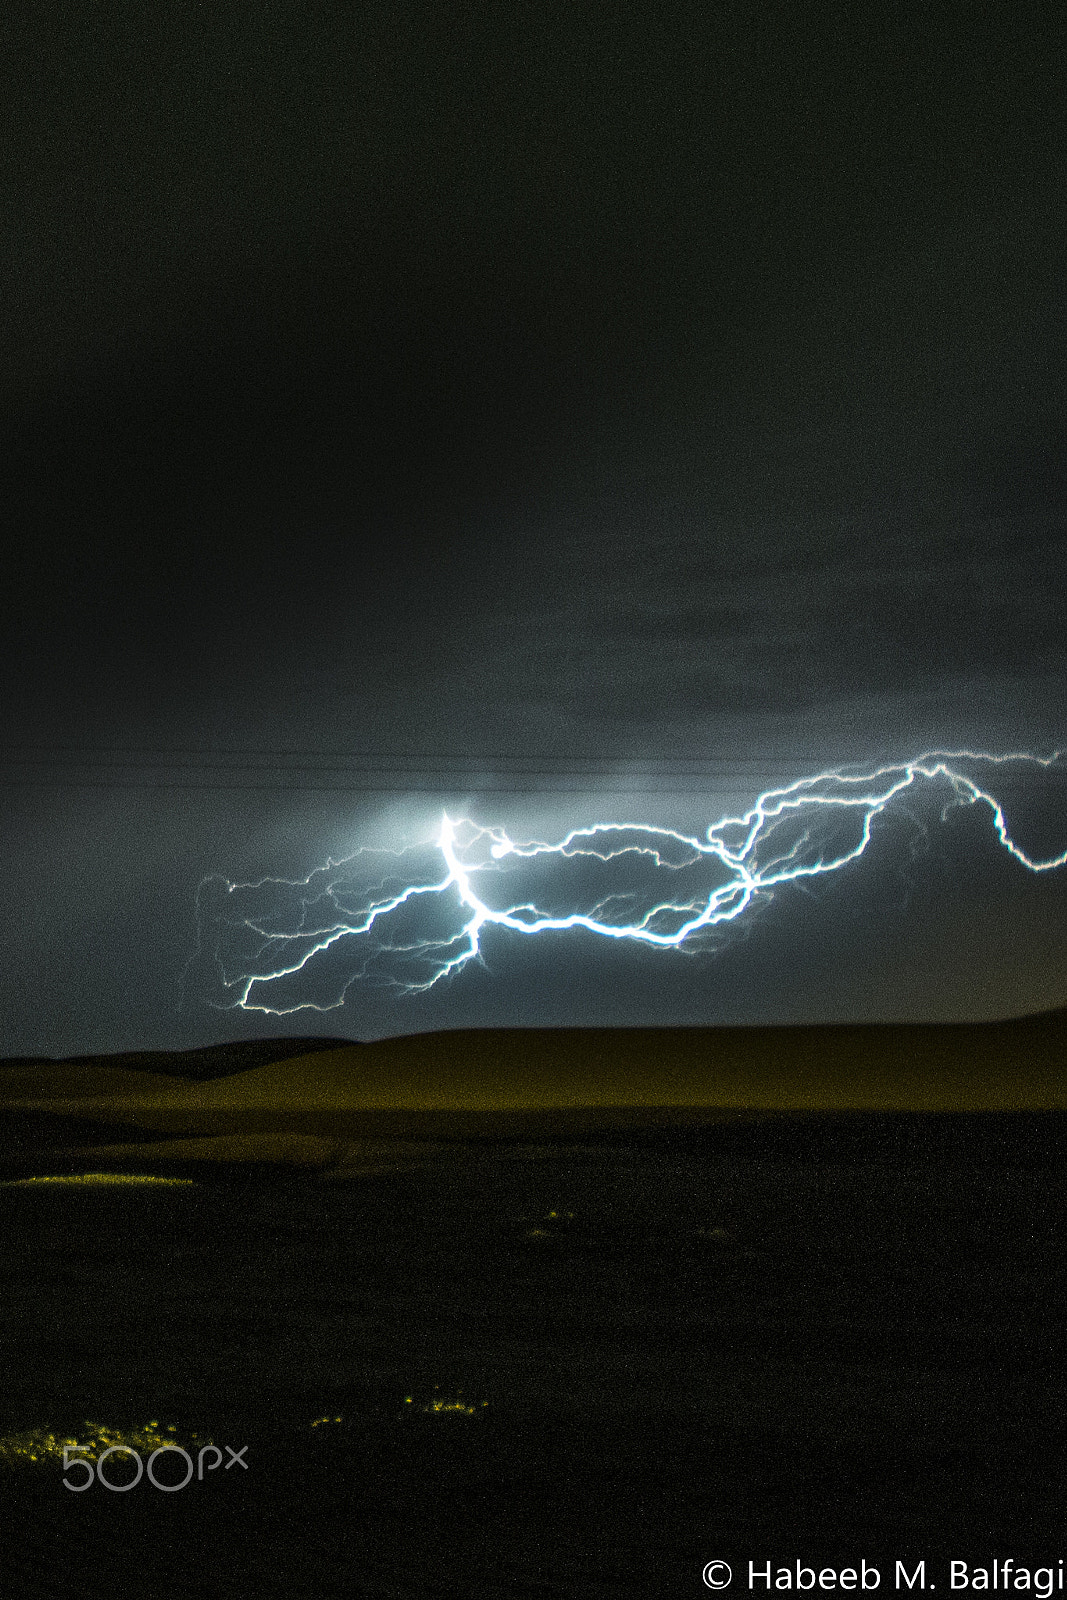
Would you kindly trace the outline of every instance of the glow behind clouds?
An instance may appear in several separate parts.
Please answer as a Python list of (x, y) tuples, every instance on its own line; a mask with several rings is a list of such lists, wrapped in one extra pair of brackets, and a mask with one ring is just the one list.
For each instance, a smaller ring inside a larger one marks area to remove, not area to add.
[(269, 877), (241, 884), (214, 875), (203, 880), (197, 894), (198, 948), (187, 975), (187, 988), (218, 1008), (282, 1014), (339, 1008), (356, 982), (412, 994), (426, 991), (482, 958), (482, 931), (495, 927), (517, 938), (583, 938), (633, 942), (669, 953), (708, 954), (788, 885), (846, 869), (865, 853), (883, 816), (897, 812), (907, 825), (911, 858), (921, 853), (932, 826), (943, 825), (959, 807), (984, 807), (1000, 845), (1030, 874), (1050, 873), (1067, 865), (1067, 849), (1041, 857), (1017, 843), (993, 787), (999, 770), (1063, 769), (1063, 754), (935, 752), (872, 770), (832, 769), (762, 793), (748, 811), (712, 822), (703, 838), (646, 822), (606, 821), (571, 830), (556, 842), (513, 839), (503, 828), (445, 815), (434, 838), (390, 851), (363, 848), (298, 880)]

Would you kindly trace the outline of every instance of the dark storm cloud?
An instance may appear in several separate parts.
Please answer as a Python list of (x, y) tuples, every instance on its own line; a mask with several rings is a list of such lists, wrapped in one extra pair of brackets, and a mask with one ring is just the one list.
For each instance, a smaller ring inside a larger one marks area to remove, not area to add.
[(878, 530), (873, 527), (850, 561), (803, 553), (803, 539), (796, 557), (760, 558), (758, 541), (751, 541), (743, 572), (731, 571), (713, 558), (695, 559), (687, 550), (660, 551), (642, 565), (632, 593), (589, 627), (589, 641), (615, 681), (592, 692), (625, 714), (626, 696), (617, 679), (628, 663), (646, 705), (659, 695), (666, 712), (674, 694), (714, 709), (754, 711), (802, 706), (851, 694), (918, 693), (945, 680), (968, 679), (978, 686), (992, 677), (1067, 672), (1067, 539), (1044, 530), (1023, 548), (1005, 535), (976, 530), (966, 548), (929, 541), (921, 563), (905, 552), (896, 560), (880, 551)]
[[(1044, 523), (1050, 521), (1062, 531), (1067, 522), (1067, 431), (1060, 422), (1051, 422), (1039, 416), (1032, 427), (1020, 435), (1002, 437), (990, 443), (981, 456), (966, 463), (973, 494), (978, 506), (993, 516), (1017, 523), (1021, 520), (1039, 518)], [(1022, 537), (1017, 533), (1015, 542), (1022, 542), (1026, 533), (1021, 529)]]
[(491, 609), (493, 576), (510, 531), (490, 524), (486, 504), (514, 505), (543, 493), (537, 459), (557, 460), (568, 405), (566, 374), (556, 374), (553, 406), (544, 399), (546, 353), (524, 353), (502, 328), (459, 351), (468, 307), (411, 313), (412, 328), (398, 332), (373, 330), (362, 340), (325, 351), (292, 343), (271, 351), (242, 335), (167, 361), (142, 363), (33, 414), (13, 446), (7, 504), (16, 542), (7, 571), (4, 607), (10, 670), (22, 669), (21, 697), (87, 709), (99, 705), (154, 708), (157, 714), (229, 694), (230, 701), (255, 701), (255, 685), (281, 666), (293, 689), (335, 666), (370, 679), (413, 671), (411, 643), (448, 635), (450, 620)]
[[(1057, 483), (1047, 432), (1059, 393), (1052, 156), (1041, 119), (1048, 86), (1035, 41), (1020, 41), (1030, 115), (1005, 113), (1003, 40), (994, 26), (954, 57), (888, 23), (877, 39), (812, 17), (795, 30), (734, 8), (707, 19), (699, 50), (686, 29), (596, 31), (477, 20), (425, 31), (404, 6), (393, 19), (336, 20), (282, 51), (264, 19), (246, 37), (222, 16), (189, 31), (157, 18), (150, 70), (133, 74), (122, 32), (66, 22), (57, 42), (80, 70), (20, 79), (15, 121), (26, 190), (13, 251), (23, 315), (11, 324), (6, 450), (16, 554), (5, 576), (10, 720), (159, 740), (168, 723), (212, 726), (221, 739), (356, 740), (475, 745), (521, 721), (533, 739), (607, 740), (623, 723), (832, 710), (840, 696), (877, 698), (1061, 671), (1058, 533), (1027, 531)], [(982, 68), (984, 47), (998, 64), (996, 93)], [(963, 520), (955, 553), (941, 530)]]

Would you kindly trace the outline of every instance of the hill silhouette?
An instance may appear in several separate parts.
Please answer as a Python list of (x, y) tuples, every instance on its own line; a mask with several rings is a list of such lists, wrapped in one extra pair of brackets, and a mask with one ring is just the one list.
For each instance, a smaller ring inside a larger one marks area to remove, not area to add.
[(119, 1128), (151, 1134), (157, 1156), (167, 1135), (191, 1159), (226, 1159), (226, 1140), (242, 1160), (355, 1161), (369, 1139), (435, 1140), (492, 1136), (552, 1136), (561, 1130), (690, 1125), (737, 1114), (1042, 1112), (1067, 1110), (1067, 1009), (1019, 1019), (979, 1024), (849, 1024), (730, 1028), (458, 1030), (360, 1044), (317, 1039), (265, 1041), (193, 1052), (131, 1054), (64, 1061), (8, 1062), (0, 1067), (0, 1134), (4, 1159), (31, 1158), (38, 1149), (118, 1149)]
[(343, 1042), (334, 1037), (313, 1036), (273, 1038), (262, 1040), (237, 1040), (188, 1050), (124, 1052), (60, 1058), (18, 1057), (0, 1058), (0, 1072), (15, 1067), (32, 1067), (46, 1064), (93, 1065), (105, 1061), (115, 1067), (203, 1081), (251, 1069), (265, 1063), (336, 1047)]

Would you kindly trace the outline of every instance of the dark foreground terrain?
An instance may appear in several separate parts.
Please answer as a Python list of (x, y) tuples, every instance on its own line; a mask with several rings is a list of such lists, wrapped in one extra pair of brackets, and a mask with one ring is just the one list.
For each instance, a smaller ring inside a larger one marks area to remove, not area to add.
[[(926, 1561), (926, 1585), (950, 1593), (948, 1559), (1055, 1566), (1067, 1553), (1067, 1115), (1050, 1113), (838, 1113), (709, 1119), (705, 1127), (582, 1130), (572, 1138), (438, 1142), (335, 1171), (197, 1163), (165, 1172), (194, 1179), (185, 1185), (10, 1185), (0, 1186), (3, 1358), (0, 1435), (85, 1437), (85, 1419), (122, 1431), (156, 1421), (193, 1450), (192, 1435), (246, 1450), (245, 1465), (217, 1468), (178, 1492), (64, 1488), (62, 1461), (45, 1453), (0, 1464), (2, 1595), (700, 1596), (709, 1559), (733, 1564), (732, 1594), (748, 1593), (747, 1565), (879, 1566), (882, 1594), (894, 1588), (894, 1563)], [(117, 1484), (126, 1470), (121, 1452), (104, 1468)]]

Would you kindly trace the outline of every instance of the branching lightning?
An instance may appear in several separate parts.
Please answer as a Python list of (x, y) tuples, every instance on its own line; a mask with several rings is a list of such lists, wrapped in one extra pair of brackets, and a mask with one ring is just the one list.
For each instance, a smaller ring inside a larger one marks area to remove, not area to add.
[(839, 872), (864, 854), (883, 815), (896, 808), (922, 837), (927, 830), (900, 797), (924, 790), (944, 821), (956, 807), (986, 807), (1000, 845), (1029, 873), (1042, 874), (1067, 865), (1067, 849), (1045, 859), (1028, 853), (1011, 837), (1001, 803), (973, 774), (1010, 765), (1056, 769), (1064, 754), (937, 752), (863, 772), (841, 767), (763, 792), (743, 815), (721, 817), (700, 837), (643, 822), (601, 822), (573, 829), (557, 842), (512, 839), (504, 829), (445, 814), (434, 838), (391, 851), (362, 849), (297, 881), (270, 877), (243, 884), (214, 875), (201, 881), (197, 895), (199, 948), (193, 961), (214, 1005), (280, 1015), (303, 1009), (329, 1010), (340, 1006), (357, 980), (411, 994), (427, 991), (483, 957), (482, 934), (492, 927), (518, 938), (569, 935), (628, 942), (669, 951), (706, 949), (750, 917), (784, 886)]

